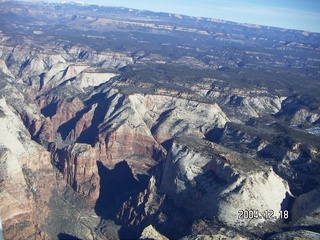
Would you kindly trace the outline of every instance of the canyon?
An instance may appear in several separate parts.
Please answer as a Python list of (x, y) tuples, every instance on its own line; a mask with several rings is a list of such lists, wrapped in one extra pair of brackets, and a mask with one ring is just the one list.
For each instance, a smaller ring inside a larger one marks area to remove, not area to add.
[(320, 65), (320, 34), (262, 26), (246, 25), (214, 19), (192, 17), (122, 8), (115, 8), (73, 3), (6, 2), (0, 3), (0, 211), (5, 239), (219, 239), (286, 239), (291, 238), (316, 239), (320, 237), (319, 199), (320, 169), (320, 97), (319, 87)]

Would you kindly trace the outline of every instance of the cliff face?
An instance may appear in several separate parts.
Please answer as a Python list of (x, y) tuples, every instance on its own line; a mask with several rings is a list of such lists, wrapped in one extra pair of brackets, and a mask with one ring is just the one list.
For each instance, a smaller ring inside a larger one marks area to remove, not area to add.
[(94, 207), (97, 200), (99, 196), (99, 180), (98, 169), (96, 159), (94, 158), (95, 154), (94, 150), (91, 146), (86, 144), (77, 143), (59, 151), (57, 159), (59, 162), (56, 163), (56, 166), (63, 172), (63, 177), (70, 186), (72, 186), (75, 191), (79, 193), (85, 197), (85, 201), (82, 206), (89, 209)]
[(45, 233), (42, 226), (49, 213), (49, 209), (46, 203), (49, 201), (52, 189), (59, 189), (55, 175), (56, 171), (52, 168), (50, 154), (47, 150), (32, 140), (28, 132), (16, 111), (3, 98), (0, 100), (1, 118), (1, 135), (0, 139), (1, 149), (1, 155), (0, 159), (1, 169), (1, 178), (0, 182), (1, 190), (1, 203), (0, 212), (4, 229), (5, 237), (9, 239), (25, 237), (30, 238), (44, 237)]
[[(243, 224), (248, 227), (275, 220), (273, 219), (268, 219), (261, 216), (248, 220), (241, 216), (241, 211), (252, 210), (263, 213), (267, 210), (277, 213), (287, 207), (287, 199), (291, 194), (287, 183), (273, 172), (272, 168), (256, 162), (252, 159), (238, 156), (234, 153), (217, 145), (213, 145), (207, 142), (194, 140), (196, 139), (185, 137), (173, 142), (171, 149), (168, 154), (164, 166), (160, 189), (171, 197), (177, 205), (188, 209), (195, 218), (204, 217), (212, 218), (216, 217), (220, 221), (226, 224), (239, 227)], [(271, 195), (275, 197), (270, 198)]]
[[(147, 189), (124, 203), (117, 217), (120, 222), (130, 230), (134, 229), (138, 232), (150, 224), (162, 233), (171, 238), (175, 238), (183, 236), (187, 233), (194, 237), (203, 234), (207, 236), (223, 235), (227, 233), (202, 224), (196, 219), (204, 219), (228, 226), (232, 226), (236, 231), (233, 235), (240, 237), (242, 233), (254, 231), (264, 234), (277, 225), (282, 224), (285, 219), (278, 214), (283, 211), (289, 211), (290, 207), (289, 202), (292, 196), (288, 183), (276, 174), (270, 167), (247, 156), (243, 156), (218, 145), (193, 137), (181, 136), (173, 141), (162, 166), (156, 174), (156, 178), (151, 178)], [(252, 211), (252, 217), (248, 217), (248, 211)], [(270, 199), (270, 195), (275, 196)]]
[(297, 226), (307, 226), (311, 225), (315, 226), (319, 225), (319, 219), (318, 215), (320, 210), (319, 194), (320, 192), (318, 188), (307, 193), (303, 194), (296, 198), (296, 199), (293, 204), (292, 213), (292, 219), (296, 227)]
[(141, 228), (148, 225), (151, 221), (150, 218), (152, 218), (158, 214), (164, 202), (165, 195), (161, 194), (156, 186), (156, 181), (154, 177), (152, 177), (149, 182), (148, 186), (146, 190), (140, 193), (134, 198), (130, 199), (124, 203), (121, 210), (118, 214), (118, 219), (124, 222), (128, 226), (134, 227), (138, 226)]

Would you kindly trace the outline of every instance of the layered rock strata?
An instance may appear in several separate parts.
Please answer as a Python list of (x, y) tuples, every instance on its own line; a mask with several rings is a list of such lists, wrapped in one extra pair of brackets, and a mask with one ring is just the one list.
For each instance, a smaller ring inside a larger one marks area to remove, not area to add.
[[(237, 154), (220, 146), (205, 141), (187, 137), (181, 137), (173, 142), (171, 149), (168, 154), (164, 165), (160, 189), (173, 199), (177, 206), (182, 206), (187, 209), (195, 218), (204, 217), (212, 218), (216, 217), (220, 221), (230, 226), (253, 226), (276, 220), (275, 216), (282, 210), (287, 209), (287, 199), (291, 194), (287, 183), (281, 178), (269, 167), (259, 163), (252, 159)], [(255, 211), (259, 215), (248, 218), (242, 215), (242, 211)], [(265, 211), (270, 211), (274, 214), (272, 218), (265, 215)]]
[(52, 189), (59, 189), (59, 181), (56, 177), (56, 173), (51, 164), (50, 153), (44, 148), (32, 140), (19, 115), (11, 106), (7, 104), (6, 100), (3, 97), (0, 101), (0, 109), (1, 113), (0, 122), (0, 127), (1, 131), (0, 142), (1, 153), (0, 160), (1, 169), (0, 178), (0, 185), (1, 189), (0, 200), (0, 211), (4, 232), (5, 239), (19, 239), (23, 236), (26, 238), (45, 238), (45, 233), (43, 227), (44, 222), (50, 212), (48, 205)]

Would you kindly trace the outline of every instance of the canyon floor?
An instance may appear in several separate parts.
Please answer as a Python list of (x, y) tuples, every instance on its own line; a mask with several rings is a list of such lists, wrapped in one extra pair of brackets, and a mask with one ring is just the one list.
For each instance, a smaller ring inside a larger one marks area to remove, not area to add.
[(320, 239), (320, 34), (307, 32), (178, 15), (92, 5), (1, 1), (0, 6), (0, 211), (5, 239)]

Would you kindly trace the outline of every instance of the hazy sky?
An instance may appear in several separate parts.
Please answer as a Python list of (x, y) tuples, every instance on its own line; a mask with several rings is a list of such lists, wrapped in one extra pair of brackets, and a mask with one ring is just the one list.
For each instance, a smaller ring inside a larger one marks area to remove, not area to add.
[[(193, 16), (214, 18), (244, 23), (252, 23), (271, 26), (302, 30), (306, 30), (316, 32), (320, 32), (320, 0), (236, 0), (80, 0), (80, 2), (111, 6), (121, 6), (138, 9), (153, 10), (151, 11), (177, 13)], [(60, 0), (49, 0), (52, 2), (62, 1)]]

